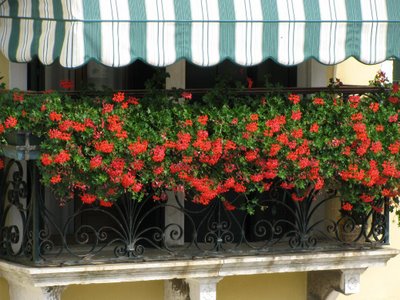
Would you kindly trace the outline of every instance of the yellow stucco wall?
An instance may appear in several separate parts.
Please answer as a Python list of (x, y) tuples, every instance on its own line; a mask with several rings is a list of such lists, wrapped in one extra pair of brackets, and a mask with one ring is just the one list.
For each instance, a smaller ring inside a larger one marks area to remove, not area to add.
[(5, 82), (7, 87), (9, 84), (9, 63), (4, 56), (0, 53), (0, 77), (3, 77), (2, 82)]
[(163, 300), (164, 286), (163, 281), (149, 281), (147, 282), (125, 283), (112, 284), (80, 285), (74, 285), (67, 288), (62, 295), (62, 300), (90, 300), (94, 299), (99, 300), (123, 300)]
[(224, 278), (217, 286), (217, 299), (220, 300), (306, 300), (306, 289), (307, 273), (284, 273), (282, 274), (263, 275), (253, 276), (236, 276)]

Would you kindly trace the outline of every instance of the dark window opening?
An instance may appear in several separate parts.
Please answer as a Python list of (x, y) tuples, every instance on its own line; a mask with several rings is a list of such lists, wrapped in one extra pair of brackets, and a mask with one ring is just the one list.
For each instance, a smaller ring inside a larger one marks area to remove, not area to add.
[(222, 78), (232, 81), (237, 81), (247, 85), (247, 78), (250, 78), (253, 82), (252, 87), (259, 88), (271, 85), (275, 86), (294, 87), (297, 85), (297, 67), (286, 67), (278, 64), (271, 60), (268, 60), (258, 65), (251, 67), (243, 67), (229, 61), (225, 61), (213, 67), (200, 67), (188, 62), (186, 64), (186, 88), (210, 88), (214, 86), (218, 78)]
[(400, 82), (400, 61), (399, 59), (395, 59), (393, 65), (393, 81), (396, 82)]

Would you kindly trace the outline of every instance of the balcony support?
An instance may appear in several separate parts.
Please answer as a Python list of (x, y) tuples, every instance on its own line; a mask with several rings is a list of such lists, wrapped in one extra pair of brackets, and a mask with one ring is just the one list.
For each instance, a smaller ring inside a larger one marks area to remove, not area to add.
[(223, 277), (209, 277), (207, 278), (199, 278), (179, 279), (175, 279), (167, 281), (165, 283), (164, 300), (217, 300), (216, 296), (217, 284)]
[(165, 280), (164, 283), (164, 300), (187, 300), (190, 296), (190, 291), (189, 284), (183, 279), (173, 279), (171, 280)]
[(316, 300), (323, 300), (327, 299), (332, 300), (336, 299), (340, 293), (346, 295), (356, 294), (360, 292), (360, 275), (367, 269), (364, 268), (360, 269), (347, 269), (337, 270), (317, 271), (308, 273), (308, 295), (307, 299)]
[(208, 278), (191, 278), (186, 280), (187, 283), (188, 281), (190, 292), (190, 300), (216, 300), (217, 283), (223, 278), (221, 277), (210, 277)]

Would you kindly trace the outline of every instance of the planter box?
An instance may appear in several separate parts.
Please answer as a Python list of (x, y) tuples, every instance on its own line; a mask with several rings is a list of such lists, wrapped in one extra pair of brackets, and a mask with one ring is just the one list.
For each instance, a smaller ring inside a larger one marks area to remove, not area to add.
[(33, 135), (29, 132), (12, 132), (14, 133), (6, 134), (5, 138), (8, 144), (1, 146), (5, 157), (17, 160), (34, 160), (39, 159), (40, 155), (40, 149), (39, 147), (41, 140), (38, 136)]

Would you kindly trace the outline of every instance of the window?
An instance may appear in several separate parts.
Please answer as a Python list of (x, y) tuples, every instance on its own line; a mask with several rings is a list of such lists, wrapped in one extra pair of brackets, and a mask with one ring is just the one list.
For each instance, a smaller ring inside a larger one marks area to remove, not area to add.
[(399, 59), (395, 59), (393, 65), (393, 81), (400, 82), (400, 61)]
[(206, 68), (197, 66), (190, 63), (186, 63), (186, 88), (209, 88), (214, 86), (218, 77), (239, 81), (245, 83), (248, 77), (253, 81), (253, 87), (264, 87), (269, 84), (291, 87), (297, 86), (297, 67), (286, 67), (278, 64), (271, 60), (268, 60), (258, 65), (251, 67), (243, 67), (235, 64), (229, 61), (225, 61), (215, 66)]
[(144, 89), (146, 81), (152, 77), (156, 70), (156, 68), (148, 65), (140, 61), (137, 61), (128, 66), (119, 68), (113, 68), (105, 66), (93, 61), (77, 69), (65, 69), (57, 62), (49, 66), (44, 66), (36, 59), (28, 64), (28, 90), (39, 90), (58, 89), (60, 80), (68, 79), (73, 82), (76, 90), (88, 88), (102, 89), (107, 88), (118, 90), (127, 90)]

